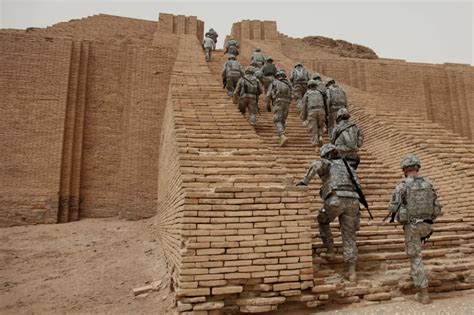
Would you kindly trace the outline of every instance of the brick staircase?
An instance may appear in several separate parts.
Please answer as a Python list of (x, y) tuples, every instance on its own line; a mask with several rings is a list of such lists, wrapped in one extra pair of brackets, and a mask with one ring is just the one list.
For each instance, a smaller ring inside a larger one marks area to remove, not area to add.
[[(366, 212), (362, 213), (361, 227), (358, 233), (359, 261), (359, 280), (356, 286), (343, 279), (345, 269), (340, 256), (330, 262), (318, 255), (323, 250), (317, 231), (315, 215), (321, 204), (318, 196), (319, 180), (314, 180), (309, 188), (309, 197), (311, 202), (313, 247), (315, 254), (313, 261), (315, 286), (311, 292), (319, 299), (311, 300), (306, 294), (292, 299), (307, 302), (307, 306), (312, 307), (333, 301), (340, 303), (353, 303), (361, 300), (374, 301), (387, 300), (402, 294), (414, 292), (409, 273), (409, 264), (404, 251), (403, 231), (399, 225), (380, 222), (387, 212), (387, 205), (394, 187), (403, 178), (398, 164), (402, 156), (411, 151), (422, 157), (423, 173), (432, 179), (439, 192), (441, 201), (444, 206), (444, 215), (436, 221), (434, 234), (426, 245), (423, 253), (425, 264), (429, 271), (430, 291), (439, 292), (474, 288), (471, 272), (474, 268), (473, 255), (474, 251), (473, 202), (472, 180), (473, 164), (473, 143), (462, 137), (452, 133), (425, 119), (386, 112), (380, 113), (373, 107), (367, 106), (364, 100), (371, 99), (371, 105), (377, 100), (353, 88), (345, 86), (351, 100), (350, 107), (353, 119), (363, 128), (366, 135), (366, 142), (361, 153), (361, 164), (358, 171), (375, 221), (369, 221)], [(263, 97), (260, 98), (260, 110), (255, 131), (258, 137), (275, 155), (276, 163), (282, 166), (294, 183), (303, 177), (311, 162), (319, 156), (316, 149), (310, 145), (309, 138), (295, 110), (295, 104), (291, 104), (287, 125), (288, 146), (280, 149), (270, 113), (265, 111)], [(256, 47), (262, 47), (264, 52), (272, 55), (277, 66), (290, 70), (294, 62), (264, 42), (243, 41), (243, 53), (237, 58), (243, 66), (248, 65), (248, 53)], [(219, 82), (220, 74), (225, 58), (220, 50), (215, 52), (213, 60), (207, 64)], [(338, 251), (342, 252), (338, 223), (332, 225)], [(453, 170), (458, 177), (453, 179), (448, 172), (439, 172), (440, 165)]]

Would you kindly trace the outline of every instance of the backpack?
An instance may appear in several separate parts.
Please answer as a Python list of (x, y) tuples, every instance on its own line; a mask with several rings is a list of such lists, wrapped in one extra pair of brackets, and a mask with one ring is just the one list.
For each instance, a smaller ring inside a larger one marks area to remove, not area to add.
[(226, 71), (226, 75), (236, 75), (240, 76), (241, 72), (241, 67), (238, 61), (234, 60), (229, 60), (227, 63)]
[(343, 89), (339, 86), (334, 86), (329, 89), (330, 103), (330, 108), (334, 111), (339, 109), (343, 107), (347, 107), (347, 100), (346, 95)]
[(308, 111), (312, 110), (319, 109), (325, 110), (325, 103), (323, 95), (320, 91), (316, 90), (309, 90), (305, 93), (307, 93), (307, 109)]
[(258, 82), (251, 82), (255, 80), (252, 80), (245, 77), (242, 77), (241, 80), (243, 80), (243, 88), (244, 94), (248, 94), (257, 95), (258, 93)]
[[(359, 135), (359, 128), (353, 123), (349, 123), (349, 124), (343, 127), (339, 133), (335, 135), (335, 142), (337, 143), (342, 143), (341, 142), (350, 150), (358, 150), (362, 145)], [(336, 141), (339, 139), (339, 141), (337, 142)]]
[(293, 82), (306, 81), (307, 81), (307, 78), (305, 69), (301, 68), (303, 69), (299, 70), (295, 68), (294, 70), (293, 68)]
[(271, 90), (275, 91), (273, 97), (274, 100), (280, 99), (287, 100), (291, 100), (291, 89), (289, 83), (283, 81), (275, 80), (273, 84), (275, 88)]

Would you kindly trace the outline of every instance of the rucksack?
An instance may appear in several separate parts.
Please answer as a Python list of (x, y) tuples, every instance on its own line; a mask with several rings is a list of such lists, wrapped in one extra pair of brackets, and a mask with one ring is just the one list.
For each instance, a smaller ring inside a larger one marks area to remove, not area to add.
[(359, 138), (359, 130), (357, 126), (353, 123), (350, 123), (342, 129), (339, 133), (335, 135), (335, 142), (338, 143), (342, 143), (350, 150), (358, 150), (362, 145)]
[(226, 71), (226, 75), (239, 75), (240, 77), (241, 71), (241, 67), (239, 62), (235, 60), (229, 60), (227, 63)]
[(300, 69), (294, 68), (293, 71), (293, 82), (306, 81), (307, 81), (306, 72), (304, 68)]
[(289, 83), (284, 82), (279, 80), (275, 80), (273, 83), (275, 86), (275, 88), (271, 90), (275, 91), (274, 93), (274, 97), (272, 97), (276, 100), (278, 99), (291, 100), (291, 89)]
[(311, 110), (320, 109), (325, 110), (325, 103), (323, 95), (320, 91), (316, 90), (309, 90), (305, 93), (307, 93), (307, 111)]
[(258, 91), (258, 82), (253, 82), (247, 78), (246, 77), (242, 77), (243, 83), (244, 93), (246, 94), (250, 94), (257, 95)]
[(330, 104), (329, 104), (331, 109), (339, 109), (343, 107), (347, 107), (347, 100), (346, 95), (343, 89), (339, 86), (334, 86), (329, 89)]

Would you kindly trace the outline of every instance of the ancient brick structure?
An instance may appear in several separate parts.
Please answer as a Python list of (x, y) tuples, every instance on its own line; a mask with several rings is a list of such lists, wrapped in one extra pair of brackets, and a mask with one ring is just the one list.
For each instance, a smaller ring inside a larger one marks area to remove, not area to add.
[[(100, 15), (39, 29), (0, 31), (0, 120), (2, 124), (0, 140), (4, 153), (0, 162), (0, 225), (5, 226), (22, 224), (66, 222), (85, 217), (119, 216), (133, 219), (152, 216), (167, 259), (167, 266), (179, 311), (185, 314), (220, 314), (224, 312), (259, 312), (275, 310), (280, 304), (296, 302), (309, 308), (328, 303), (349, 303), (387, 300), (413, 291), (403, 246), (403, 233), (400, 226), (382, 222), (392, 190), (401, 177), (399, 161), (408, 151), (417, 154), (423, 161), (422, 172), (431, 178), (438, 190), (444, 211), (424, 252), (432, 292), (440, 292), (473, 288), (474, 218), (474, 120), (473, 98), (474, 69), (464, 65), (428, 65), (376, 58), (367, 48), (344, 43), (333, 50), (280, 34), (274, 21), (241, 21), (233, 25), (231, 36), (241, 41), (240, 61), (247, 66), (251, 52), (257, 47), (272, 55), (278, 67), (290, 70), (296, 61), (303, 60), (308, 68), (340, 81), (348, 93), (352, 117), (364, 129), (366, 136), (359, 173), (375, 220), (370, 222), (364, 212), (358, 238), (360, 254), (359, 282), (355, 284), (342, 279), (345, 272), (342, 260), (328, 261), (319, 256), (322, 248), (314, 216), (320, 205), (317, 179), (306, 189), (294, 187), (294, 183), (303, 176), (316, 154), (296, 113), (291, 110), (287, 124), (288, 147), (279, 148), (270, 114), (262, 110), (255, 129), (251, 128), (222, 90), (220, 72), (225, 58), (219, 50), (207, 64), (200, 45), (205, 25), (196, 18), (161, 14), (158, 22)], [(340, 234), (335, 223), (336, 247), (341, 250)]]

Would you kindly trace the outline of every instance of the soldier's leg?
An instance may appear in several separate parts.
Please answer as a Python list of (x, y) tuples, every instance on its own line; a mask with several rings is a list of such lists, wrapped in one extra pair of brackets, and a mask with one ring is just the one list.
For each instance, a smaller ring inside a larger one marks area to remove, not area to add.
[(232, 96), (233, 93), (235, 89), (236, 85), (236, 83), (233, 76), (227, 76), (226, 80), (226, 84), (227, 94), (228, 96)]
[(323, 111), (318, 111), (316, 115), (316, 117), (318, 128), (318, 142), (319, 146), (322, 146), (323, 144), (323, 134), (325, 122), (325, 115)]
[(333, 250), (334, 246), (334, 242), (330, 226), (330, 222), (340, 215), (341, 210), (339, 207), (339, 200), (337, 196), (331, 196), (324, 201), (324, 206), (319, 212), (317, 218), (319, 225), (319, 230), (320, 236), (323, 242), (323, 245), (329, 250)]
[(286, 129), (286, 121), (288, 116), (289, 110), (289, 108), (290, 102), (286, 101), (288, 102), (281, 102), (283, 103), (282, 107), (282, 124), (284, 129)]
[(257, 102), (255, 98), (248, 98), (248, 102), (249, 118), (250, 125), (254, 126), (256, 125), (257, 113), (258, 111)]
[(283, 120), (283, 107), (281, 102), (278, 101), (273, 104), (272, 109), (272, 115), (273, 123), (275, 124), (276, 130), (277, 135), (280, 136), (284, 134), (285, 132), (284, 127), (282, 122)]
[(431, 230), (431, 225), (424, 223), (419, 223), (415, 225), (413, 224), (406, 224), (404, 227), (405, 239), (406, 253), (410, 260), (410, 264), (411, 270), (410, 274), (414, 282), (415, 287), (420, 288), (428, 288), (428, 281), (426, 275), (425, 269), (423, 263), (421, 253), (422, 249), (421, 238), (427, 235)]
[(336, 120), (337, 112), (330, 112), (328, 116), (328, 124), (329, 124), (327, 128), (328, 129), (328, 133), (329, 137), (331, 137), (332, 131), (334, 128), (336, 124)]
[(315, 146), (316, 145), (318, 144), (318, 124), (316, 114), (316, 112), (312, 111), (310, 111), (307, 118), (309, 131), (311, 144)]
[(247, 110), (248, 104), (248, 98), (240, 98), (239, 101), (238, 107), (240, 112), (241, 112), (244, 116)]
[(358, 199), (352, 198), (347, 198), (341, 197), (341, 206), (346, 210), (339, 217), (339, 222), (341, 227), (341, 231), (343, 250), (343, 256), (346, 263), (352, 264), (356, 264), (358, 256), (358, 250), (356, 242), (356, 232), (358, 229), (360, 224), (359, 209), (359, 203)]

